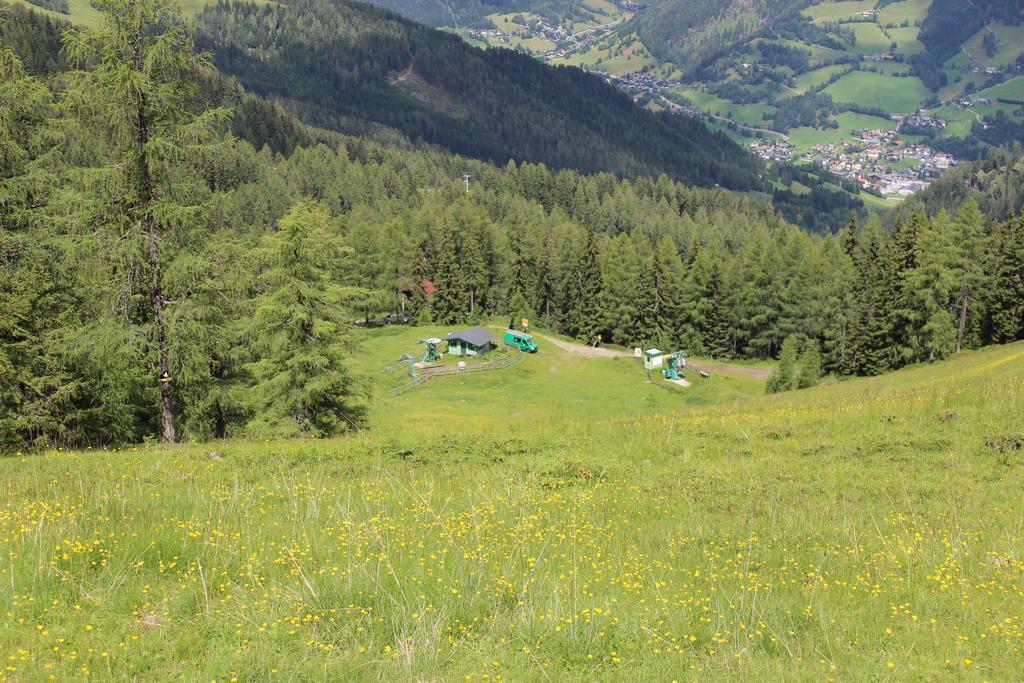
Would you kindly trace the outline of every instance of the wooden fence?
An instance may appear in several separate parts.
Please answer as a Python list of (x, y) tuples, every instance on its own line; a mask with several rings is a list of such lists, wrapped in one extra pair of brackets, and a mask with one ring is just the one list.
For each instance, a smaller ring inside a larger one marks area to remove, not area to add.
[(467, 364), (462, 370), (457, 366), (442, 366), (419, 369), (417, 371), (417, 381), (406, 384), (388, 391), (389, 395), (394, 396), (399, 395), (416, 388), (435, 378), (501, 369), (507, 368), (521, 362), (524, 354), (520, 352), (510, 352), (486, 362)]

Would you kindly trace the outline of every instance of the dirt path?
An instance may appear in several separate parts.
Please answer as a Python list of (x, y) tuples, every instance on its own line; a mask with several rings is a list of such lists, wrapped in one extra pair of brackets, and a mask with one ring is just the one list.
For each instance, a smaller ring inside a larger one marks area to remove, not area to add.
[[(687, 368), (708, 373), (714, 375), (745, 377), (757, 379), (766, 379), (771, 377), (773, 369), (734, 365), (719, 363), (708, 363), (694, 364), (687, 362)], [(634, 357), (631, 353), (599, 347), (593, 347), (578, 343), (565, 341), (539, 334), (534, 334), (539, 338), (551, 343), (560, 349), (588, 357)]]
[(762, 368), (715, 363), (708, 363), (694, 364), (687, 362), (687, 368), (706, 372), (712, 375), (717, 375), (743, 377), (759, 379), (767, 379), (771, 377), (773, 370), (768, 368)]
[(572, 342), (568, 342), (542, 335), (536, 334), (536, 336), (547, 341), (564, 350), (581, 355), (589, 357), (632, 357), (631, 353), (612, 350), (600, 347), (593, 347), (582, 344)]

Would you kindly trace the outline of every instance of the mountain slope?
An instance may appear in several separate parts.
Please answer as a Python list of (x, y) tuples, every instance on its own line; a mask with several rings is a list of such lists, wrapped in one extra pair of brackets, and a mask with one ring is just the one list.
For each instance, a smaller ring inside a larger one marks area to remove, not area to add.
[(626, 176), (667, 174), (700, 185), (719, 184), (737, 190), (766, 190), (758, 175), (762, 166), (734, 143), (693, 120), (645, 111), (598, 79), (577, 69), (547, 67), (527, 56), (504, 50), (479, 51), (452, 35), (434, 31), (378, 9), (324, 0), (299, 0), (284, 7), (219, 4), (204, 11), (198, 19), (198, 45), (213, 50), (217, 67), (257, 94), (278, 98), (309, 122), (343, 131), (362, 132), (368, 124), (393, 128), (414, 140), (440, 145), (455, 152), (502, 164), (511, 159), (542, 162), (556, 168), (575, 168), (584, 172), (609, 171)]
[(784, 16), (801, 3), (790, 0), (665, 0), (635, 18), (633, 23), (641, 40), (650, 51), (664, 61), (671, 61), (684, 70), (711, 60), (721, 53), (747, 41), (766, 26)]

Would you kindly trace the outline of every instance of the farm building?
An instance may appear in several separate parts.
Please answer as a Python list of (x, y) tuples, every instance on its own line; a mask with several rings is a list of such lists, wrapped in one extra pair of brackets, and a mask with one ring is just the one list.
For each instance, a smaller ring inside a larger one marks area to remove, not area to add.
[(444, 338), (448, 345), (448, 354), (463, 356), (481, 355), (495, 349), (494, 343), (495, 335), (481, 328), (474, 328), (467, 330), (453, 332)]

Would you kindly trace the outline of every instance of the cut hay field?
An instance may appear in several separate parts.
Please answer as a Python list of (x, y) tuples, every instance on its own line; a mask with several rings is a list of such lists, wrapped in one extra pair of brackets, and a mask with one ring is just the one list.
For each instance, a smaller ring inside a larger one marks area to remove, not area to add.
[[(0, 459), (0, 676), (13, 681), (103, 679), (168, 680), (760, 680), (1013, 680), (1024, 666), (1024, 544), (1019, 503), (1024, 474), (1024, 344), (995, 348), (873, 379), (859, 379), (769, 398), (752, 386), (743, 398), (726, 391), (707, 405), (668, 393), (641, 409), (651, 393), (632, 367), (557, 353), (547, 345), (499, 378), (480, 375), (425, 386), (393, 404), (375, 404), (371, 431), (329, 441), (229, 442), (86, 452), (58, 452)], [(366, 362), (375, 366), (416, 343), (388, 330)], [(571, 409), (562, 404), (584, 394), (598, 396)]]

